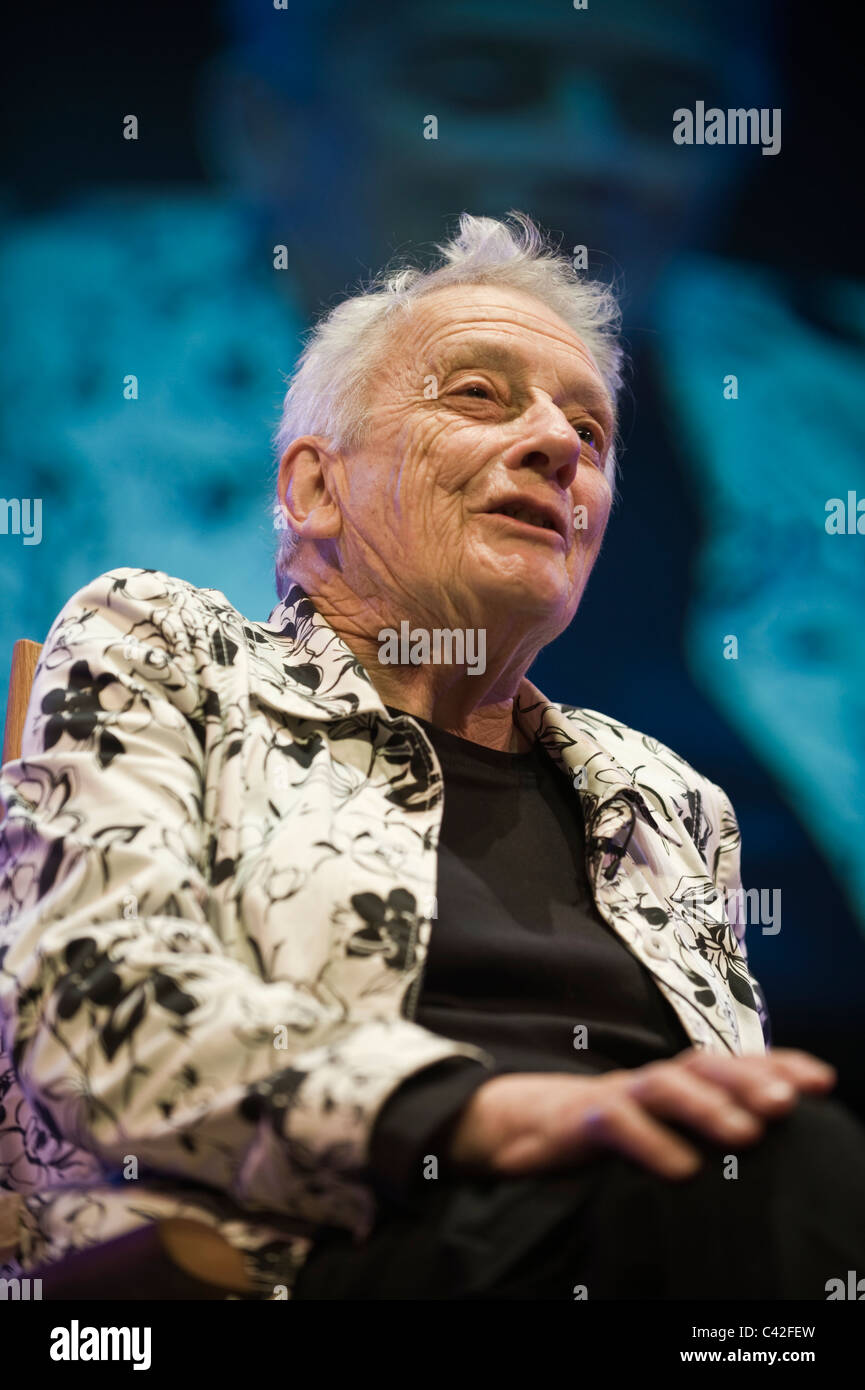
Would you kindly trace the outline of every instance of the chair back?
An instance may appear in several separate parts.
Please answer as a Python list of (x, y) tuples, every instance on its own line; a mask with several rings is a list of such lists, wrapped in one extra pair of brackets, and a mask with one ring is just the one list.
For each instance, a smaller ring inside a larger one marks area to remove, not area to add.
[(27, 639), (18, 639), (13, 648), (2, 756), (3, 764), (19, 757), (24, 726), (34, 675), (43, 643)]

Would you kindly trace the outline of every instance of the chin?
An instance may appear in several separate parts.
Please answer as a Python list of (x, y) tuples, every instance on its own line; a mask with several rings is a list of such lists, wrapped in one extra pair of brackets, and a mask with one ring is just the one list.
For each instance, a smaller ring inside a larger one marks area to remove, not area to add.
[(516, 563), (509, 566), (500, 561), (494, 566), (488, 566), (478, 573), (473, 589), (477, 595), (495, 604), (506, 605), (515, 612), (530, 613), (553, 618), (567, 615), (571, 607), (575, 605), (573, 585), (561, 566), (558, 573), (549, 565), (528, 566)]

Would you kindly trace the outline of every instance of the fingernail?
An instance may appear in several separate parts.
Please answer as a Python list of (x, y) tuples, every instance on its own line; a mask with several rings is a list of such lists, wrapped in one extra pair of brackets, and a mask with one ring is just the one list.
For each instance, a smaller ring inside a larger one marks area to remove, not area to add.
[(767, 1100), (780, 1102), (788, 1100), (792, 1098), (794, 1094), (794, 1089), (791, 1084), (785, 1081), (779, 1079), (766, 1084), (762, 1089), (762, 1094)]
[(742, 1133), (751, 1132), (756, 1126), (756, 1120), (750, 1115), (744, 1112), (737, 1110), (729, 1110), (724, 1112), (724, 1122), (730, 1129), (734, 1129)]

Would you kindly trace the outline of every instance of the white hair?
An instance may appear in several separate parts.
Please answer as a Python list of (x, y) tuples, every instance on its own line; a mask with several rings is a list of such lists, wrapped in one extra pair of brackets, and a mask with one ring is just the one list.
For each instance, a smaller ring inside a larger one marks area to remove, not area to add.
[[(458, 285), (495, 285), (528, 293), (557, 313), (590, 349), (615, 408), (623, 382), (624, 352), (618, 340), (622, 314), (613, 288), (580, 273), (524, 213), (510, 212), (507, 222), (462, 213), (457, 236), (436, 248), (443, 262), (427, 271), (411, 265), (390, 266), (322, 316), (310, 332), (289, 381), (280, 421), (273, 437), (278, 476), (280, 458), (294, 440), (305, 435), (325, 436), (333, 449), (351, 450), (366, 443), (370, 426), (366, 404), (372, 376), (393, 343), (393, 315), (410, 313), (421, 299), (435, 290)], [(274, 526), (280, 531), (274, 572), (278, 597), (283, 598), (290, 585), (290, 563), (299, 539), (286, 523), (278, 496), (273, 505)], [(608, 482), (615, 489), (615, 439), (605, 463)]]

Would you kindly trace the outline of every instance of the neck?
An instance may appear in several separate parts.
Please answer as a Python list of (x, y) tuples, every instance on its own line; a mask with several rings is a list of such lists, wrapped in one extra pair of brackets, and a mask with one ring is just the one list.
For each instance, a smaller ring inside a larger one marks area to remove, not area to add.
[(514, 718), (513, 701), (506, 701), (496, 705), (484, 706), (471, 712), (459, 722), (442, 713), (430, 712), (428, 703), (412, 699), (410, 692), (404, 690), (397, 696), (386, 696), (379, 691), (385, 703), (425, 720), (436, 727), (469, 741), (494, 750), (512, 753), (522, 753), (530, 751), (533, 745), (531, 740), (524, 734)]
[[(530, 751), (532, 744), (514, 720), (514, 701), (521, 679), (537, 654), (537, 644), (525, 634), (521, 645), (518, 633), (485, 626), (484, 662), (470, 665), (433, 661), (408, 662), (400, 649), (402, 660), (384, 659), (379, 633), (388, 629), (400, 634), (400, 621), (388, 618), (385, 604), (370, 604), (354, 594), (334, 595), (331, 586), (321, 588), (298, 574), (298, 580), (312, 600), (318, 613), (325, 619), (362, 664), (383, 702), (419, 717), (441, 729), (491, 749), (515, 753)], [(465, 625), (454, 615), (417, 614), (408, 629), (466, 631)]]

